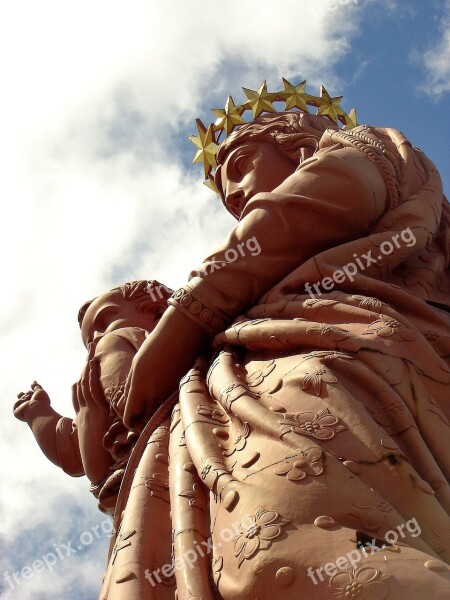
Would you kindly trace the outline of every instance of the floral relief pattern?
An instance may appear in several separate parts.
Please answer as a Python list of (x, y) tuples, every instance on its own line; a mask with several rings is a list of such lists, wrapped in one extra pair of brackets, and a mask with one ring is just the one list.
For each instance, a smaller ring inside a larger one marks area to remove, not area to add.
[(342, 328), (330, 325), (323, 323), (324, 324), (316, 325), (312, 326), (307, 329), (307, 333), (312, 333), (316, 332), (325, 337), (329, 337), (333, 341), (341, 341), (349, 338), (350, 336), (349, 332)]
[(191, 489), (185, 490), (179, 493), (179, 496), (187, 498), (189, 501), (189, 506), (194, 506), (201, 509), (205, 508), (206, 502), (203, 493), (196, 483), (194, 483)]
[(225, 405), (226, 409), (230, 410), (232, 405), (236, 400), (245, 395), (249, 396), (255, 399), (259, 398), (259, 395), (257, 393), (253, 392), (244, 384), (235, 382), (221, 390), (220, 395), (220, 402)]
[(337, 598), (347, 599), (370, 600), (385, 600), (389, 594), (389, 588), (386, 582), (386, 578), (380, 570), (369, 567), (361, 567), (357, 568), (353, 567), (352, 572), (339, 572), (334, 574), (330, 579), (329, 584), (333, 589)]
[(305, 391), (312, 393), (317, 396), (321, 396), (322, 388), (322, 383), (337, 383), (337, 378), (324, 366), (322, 365), (317, 367), (314, 371), (310, 372), (306, 371), (304, 375), (300, 381), (301, 389)]
[(334, 438), (337, 433), (345, 430), (346, 428), (339, 424), (339, 418), (335, 417), (327, 408), (319, 413), (308, 412), (293, 414), (286, 413), (283, 419), (278, 421), (281, 426), (279, 435), (281, 437), (288, 433), (295, 433), (299, 435), (303, 435), (313, 437), (322, 440), (328, 440)]
[(393, 509), (390, 505), (375, 494), (363, 489), (361, 492), (353, 501), (354, 506), (358, 509), (355, 515), (351, 513), (349, 515), (359, 518), (363, 527), (367, 530), (372, 531), (378, 530), (385, 522), (387, 515), (391, 513)]
[(256, 387), (263, 383), (264, 379), (270, 374), (271, 374), (276, 367), (275, 359), (272, 359), (259, 369), (247, 376), (247, 382), (250, 387)]
[(401, 423), (401, 430), (405, 429), (413, 424), (413, 418), (403, 402), (399, 399), (393, 391), (386, 389), (381, 389), (377, 391), (376, 398), (366, 399), (365, 404), (368, 409), (373, 415), (375, 421), (384, 427), (387, 433), (392, 434), (396, 433), (398, 430), (397, 424)]
[(238, 534), (234, 539), (234, 554), (238, 561), (239, 567), (245, 559), (250, 559), (260, 551), (268, 549), (271, 545), (273, 540), (280, 536), (283, 528), (289, 521), (283, 519), (276, 511), (258, 508), (255, 514), (247, 516), (241, 521)]
[(332, 306), (338, 304), (339, 304), (339, 302), (335, 300), (327, 299), (322, 299), (310, 298), (303, 302), (303, 306), (306, 308), (319, 308), (327, 306)]
[(169, 493), (169, 480), (168, 475), (158, 473), (154, 473), (151, 477), (145, 478), (145, 485), (150, 492), (151, 496), (157, 497), (164, 501), (168, 503), (170, 502)]
[(368, 325), (363, 335), (377, 335), (378, 337), (385, 338), (392, 336), (396, 336), (404, 341), (410, 341), (416, 339), (416, 334), (412, 331), (408, 329), (395, 319), (382, 315), (381, 314), (380, 318)]
[(315, 358), (325, 362), (331, 362), (337, 358), (346, 359), (353, 359), (353, 355), (347, 353), (334, 350), (320, 350), (318, 351), (314, 351), (309, 353), (305, 355), (302, 362), (313, 359)]
[(128, 530), (120, 534), (117, 539), (113, 549), (112, 556), (112, 564), (114, 564), (116, 559), (119, 552), (125, 548), (131, 546), (132, 542), (128, 541), (135, 533), (136, 535), (136, 530)]
[(379, 313), (383, 310), (383, 303), (379, 300), (377, 298), (369, 297), (354, 295), (351, 300), (355, 300), (359, 302), (359, 308), (366, 308), (374, 312)]
[(313, 476), (317, 476), (323, 473), (325, 468), (324, 466), (323, 451), (318, 447), (313, 447), (306, 450), (287, 455), (283, 463), (279, 464), (275, 469), (275, 474), (282, 476), (286, 476), (289, 481), (299, 481), (306, 478), (308, 475)]
[(149, 440), (148, 444), (155, 443), (159, 447), (164, 446), (168, 447), (169, 439), (169, 433), (168, 428), (164, 426), (160, 426), (154, 431)]
[(248, 423), (244, 422), (238, 434), (234, 440), (229, 448), (223, 452), (223, 455), (228, 457), (232, 455), (236, 452), (241, 451), (245, 448), (247, 441), (248, 436), (249, 437), (250, 433), (250, 429)]
[(197, 408), (197, 413), (198, 415), (206, 418), (216, 424), (220, 425), (224, 425), (229, 422), (228, 416), (219, 408), (214, 407), (206, 405), (199, 405)]
[(215, 495), (217, 482), (221, 476), (225, 475), (229, 475), (229, 471), (225, 467), (224, 463), (220, 457), (212, 456), (207, 458), (203, 456), (198, 468), (198, 472), (203, 482), (209, 477), (208, 481), (208, 485)]

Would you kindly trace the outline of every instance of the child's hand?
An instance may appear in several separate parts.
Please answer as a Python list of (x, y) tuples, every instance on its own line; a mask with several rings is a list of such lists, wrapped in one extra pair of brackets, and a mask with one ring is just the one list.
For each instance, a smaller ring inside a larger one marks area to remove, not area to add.
[(27, 420), (27, 413), (29, 408), (38, 404), (45, 404), (50, 406), (50, 398), (43, 388), (35, 380), (31, 385), (31, 390), (25, 393), (19, 393), (18, 398), (13, 408), (15, 417), (20, 420), (26, 422)]
[(80, 379), (72, 388), (73, 396), (73, 404), (77, 414), (86, 409), (103, 411), (108, 409), (103, 390), (100, 381), (100, 370), (98, 360), (94, 358), (95, 352), (95, 345), (93, 342), (89, 347), (88, 358)]

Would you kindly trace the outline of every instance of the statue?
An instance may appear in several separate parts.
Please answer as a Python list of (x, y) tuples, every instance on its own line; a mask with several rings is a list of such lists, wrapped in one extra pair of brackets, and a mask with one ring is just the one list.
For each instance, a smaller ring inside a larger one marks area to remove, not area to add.
[[(33, 382), (30, 391), (19, 394), (14, 409), (15, 416), (29, 425), (41, 449), (48, 459), (73, 477), (86, 475), (91, 483), (90, 490), (99, 501), (99, 510), (113, 516), (119, 488), (130, 453), (139, 436), (139, 431), (125, 428), (120, 412), (116, 408), (117, 400), (123, 392), (125, 381), (133, 357), (166, 308), (166, 300), (170, 293), (169, 289), (155, 281), (135, 281), (113, 289), (84, 304), (79, 311), (78, 319), (84, 344), (88, 350), (88, 357), (79, 382), (72, 387), (73, 403), (76, 415), (75, 419), (61, 416), (52, 408), (49, 396), (37, 382)], [(158, 289), (158, 295), (150, 294), (153, 288)]]
[[(269, 94), (264, 83), (258, 92), (243, 89), (249, 101), (237, 107), (230, 97), (224, 110), (216, 109), (216, 126), (198, 123), (197, 160), (204, 161), (206, 183), (218, 192), (225, 206), (239, 221), (228, 238), (169, 300), (169, 307), (134, 355), (124, 390), (115, 405), (126, 427), (141, 431), (127, 464), (115, 508), (115, 531), (100, 600), (170, 599), (189, 600), (277, 598), (318, 600), (334, 598), (440, 600), (450, 597), (450, 517), (449, 463), (450, 304), (449, 300), (450, 212), (436, 167), (397, 130), (355, 125), (355, 113), (347, 115), (322, 87), (320, 99), (284, 80), (285, 91)], [(284, 100), (286, 112), (276, 113), (272, 102)], [(241, 115), (251, 108), (254, 120), (246, 124)], [(248, 240), (256, 241), (261, 252), (249, 252)], [(319, 107), (318, 116), (307, 113), (307, 104)], [(229, 134), (219, 146), (217, 132)]]

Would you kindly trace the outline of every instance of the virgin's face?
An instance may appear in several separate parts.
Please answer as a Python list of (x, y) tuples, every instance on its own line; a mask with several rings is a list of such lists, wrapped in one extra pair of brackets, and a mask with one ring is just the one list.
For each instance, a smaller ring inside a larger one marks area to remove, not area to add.
[(226, 207), (235, 217), (239, 219), (246, 204), (255, 194), (262, 192), (269, 192), (273, 190), (295, 171), (297, 164), (281, 152), (278, 145), (274, 144), (253, 142), (241, 145), (231, 150), (221, 168), (221, 183)]

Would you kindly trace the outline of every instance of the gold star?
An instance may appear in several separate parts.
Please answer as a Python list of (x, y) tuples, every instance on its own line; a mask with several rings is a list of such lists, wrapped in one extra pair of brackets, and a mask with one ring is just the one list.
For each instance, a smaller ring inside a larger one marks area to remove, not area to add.
[(345, 125), (344, 129), (351, 129), (357, 126), (357, 117), (356, 110), (355, 108), (351, 109), (351, 110), (348, 115), (345, 115)]
[(316, 113), (320, 115), (327, 116), (331, 120), (337, 124), (339, 116), (345, 117), (346, 115), (345, 111), (340, 107), (340, 103), (344, 96), (336, 97), (332, 98), (322, 84), (320, 92), (320, 103), (318, 107), (318, 113)]
[(210, 124), (207, 129), (200, 119), (196, 119), (199, 136), (189, 136), (189, 139), (198, 149), (192, 162), (194, 163), (198, 163), (203, 161), (205, 176), (207, 178), (212, 169), (217, 167), (215, 156), (219, 147), (215, 141), (213, 129), (213, 124)]
[(299, 108), (305, 112), (309, 112), (306, 102), (311, 101), (312, 97), (305, 92), (306, 80), (302, 82), (296, 86), (293, 85), (284, 78), (283, 77), (283, 82), (285, 90), (278, 95), (284, 100), (286, 104), (285, 109), (287, 111), (293, 108)]
[(216, 117), (218, 117), (214, 124), (216, 130), (225, 130), (228, 136), (236, 126), (245, 123), (245, 120), (241, 116), (245, 109), (242, 105), (235, 106), (233, 99), (230, 95), (226, 102), (224, 109), (212, 109), (212, 111)]
[(205, 186), (206, 186), (214, 192), (218, 196), (220, 196), (220, 192), (215, 183), (214, 177), (210, 174), (208, 174), (207, 179), (203, 182)]
[(251, 108), (254, 118), (258, 117), (263, 112), (268, 112), (273, 113), (277, 112), (272, 103), (276, 98), (276, 94), (267, 92), (267, 84), (265, 80), (257, 92), (246, 88), (242, 88), (248, 100), (245, 104), (245, 108)]

